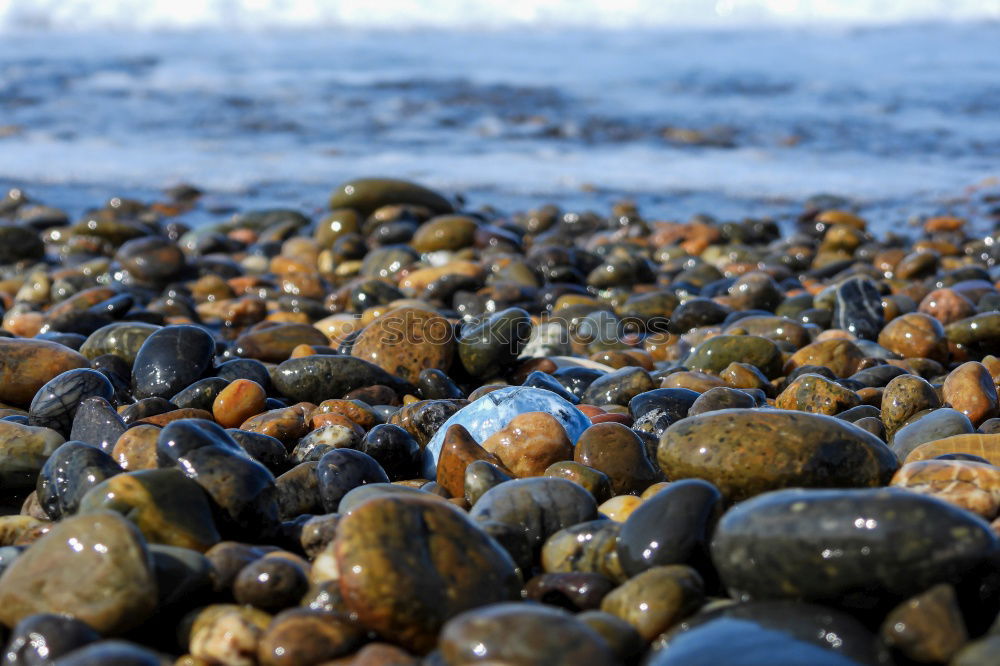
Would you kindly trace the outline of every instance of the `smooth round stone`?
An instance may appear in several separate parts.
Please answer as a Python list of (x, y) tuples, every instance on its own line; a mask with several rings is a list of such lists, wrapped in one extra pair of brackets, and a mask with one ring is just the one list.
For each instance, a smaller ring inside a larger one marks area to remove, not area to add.
[(878, 336), (884, 321), (884, 315), (881, 295), (875, 282), (867, 277), (853, 277), (839, 284), (835, 289), (836, 299), (833, 312), (832, 328), (843, 329), (860, 338), (873, 340)]
[(1000, 312), (985, 312), (948, 324), (945, 328), (946, 336), (950, 342), (973, 348), (991, 349), (995, 350), (1000, 342)]
[(629, 494), (639, 494), (660, 478), (659, 471), (649, 459), (646, 453), (646, 447), (636, 434), (628, 428), (618, 423), (601, 423), (590, 426), (582, 433), (573, 452), (573, 459), (577, 462), (595, 469), (610, 477), (612, 493), (616, 495)]
[(352, 356), (332, 355), (313, 355), (286, 360), (278, 366), (272, 377), (275, 388), (283, 395), (295, 401), (318, 404), (327, 399), (342, 398), (356, 389), (373, 386), (377, 384), (386, 386), (401, 395), (417, 391), (412, 385), (386, 372), (374, 364)]
[(376, 460), (358, 450), (341, 448), (330, 451), (323, 455), (317, 464), (316, 473), (318, 481), (318, 490), (324, 509), (328, 512), (336, 512), (342, 498), (351, 490), (357, 487), (371, 483), (389, 483), (389, 478)]
[(890, 443), (891, 448), (900, 460), (904, 460), (918, 445), (955, 435), (972, 433), (976, 430), (966, 415), (954, 409), (948, 408), (932, 409), (925, 415), (914, 421), (908, 423), (896, 431)]
[(208, 499), (201, 487), (175, 468), (141, 470), (119, 474), (94, 485), (81, 499), (79, 509), (80, 514), (108, 511), (114, 511), (128, 518), (141, 532), (148, 542), (191, 549), (203, 553), (220, 540)]
[(879, 345), (905, 358), (928, 358), (938, 361), (945, 361), (948, 356), (947, 341), (944, 328), (939, 321), (923, 313), (908, 313), (891, 320), (882, 330), (878, 337)]
[(89, 361), (82, 355), (57, 343), (19, 338), (14, 339), (0, 337), (0, 402), (20, 407), (28, 407), (39, 390), (47, 383), (59, 375), (70, 370), (89, 367)]
[(436, 252), (442, 250), (457, 250), (472, 244), (474, 239), (475, 233), (479, 226), (473, 218), (461, 215), (447, 215), (433, 218), (420, 226), (413, 238), (411, 243), (415, 250), (422, 253)]
[(654, 385), (649, 373), (638, 367), (624, 367), (599, 377), (591, 383), (581, 397), (582, 402), (590, 404), (604, 405), (608, 404), (627, 405), (631, 399), (640, 394), (654, 389)]
[(297, 565), (286, 559), (274, 557), (264, 557), (249, 564), (240, 571), (233, 582), (233, 596), (238, 603), (253, 606), (267, 612), (276, 612), (296, 605), (309, 588), (309, 582), (305, 572)]
[(48, 459), (39, 474), (36, 489), (38, 501), (45, 512), (52, 520), (59, 520), (62, 516), (76, 513), (85, 494), (96, 485), (122, 471), (121, 467), (103, 450), (78, 441), (68, 441), (59, 446)]
[(37, 476), (47, 460), (64, 441), (62, 436), (53, 429), (20, 424), (10, 421), (0, 420), (0, 487), (6, 491), (24, 489), (32, 489), (35, 485)]
[(340, 576), (340, 587), (347, 605), (363, 626), (418, 653), (424, 653), (433, 648), (442, 625), (455, 615), (476, 607), (517, 598), (522, 584), (513, 562), (501, 547), (478, 528), (460, 511), (440, 501), (397, 497), (380, 497), (364, 502), (341, 520), (332, 546)]
[(152, 236), (127, 241), (121, 246), (115, 256), (116, 260), (135, 277), (145, 282), (161, 283), (174, 277), (185, 268), (185, 256), (179, 247), (165, 238)]
[(257, 654), (258, 662), (263, 666), (294, 666), (323, 663), (354, 652), (365, 640), (364, 632), (348, 618), (340, 614), (303, 608), (285, 610), (276, 616), (260, 639)]
[(856, 666), (860, 664), (886, 664), (892, 661), (870, 632), (858, 621), (844, 612), (809, 603), (781, 601), (755, 601), (731, 605), (690, 618), (657, 642), (647, 661), (648, 666), (678, 666), (690, 664), (724, 664), (736, 666), (758, 666), (764, 664), (808, 664), (812, 666)]
[(392, 374), (414, 383), (418, 382), (422, 371), (429, 369), (437, 369), (446, 373), (451, 365), (455, 350), (454, 334), (451, 324), (443, 317), (435, 312), (412, 307), (402, 307), (389, 311), (364, 328), (353, 344), (351, 354), (374, 364)]
[(512, 366), (528, 341), (532, 327), (530, 315), (522, 308), (508, 308), (491, 315), (480, 323), (463, 328), (457, 342), (458, 355), (462, 365), (469, 374), (478, 378), (489, 378), (502, 374), (508, 367)]
[(83, 442), (99, 448), (104, 451), (110, 453), (118, 439), (126, 430), (125, 423), (107, 400), (96, 395), (82, 401), (76, 411), (70, 432), (69, 439)]
[(470, 403), (465, 400), (420, 400), (394, 411), (387, 420), (388, 424), (396, 425), (404, 429), (422, 446), (426, 445), (453, 415)]
[(668, 326), (671, 333), (684, 334), (694, 328), (716, 325), (721, 323), (732, 310), (707, 298), (693, 298), (682, 303), (673, 311)]
[(634, 576), (605, 596), (601, 604), (601, 610), (625, 620), (635, 628), (646, 642), (650, 641), (699, 608), (704, 602), (703, 580), (695, 570), (685, 565), (669, 565), (652, 567)]
[(916, 413), (926, 409), (936, 409), (941, 406), (940, 398), (934, 388), (925, 380), (915, 375), (900, 375), (892, 380), (887, 384), (883, 393), (881, 404), (881, 414), (887, 434), (891, 437)]
[(944, 401), (957, 410), (968, 416), (973, 425), (977, 425), (990, 418), (996, 417), (1000, 411), (996, 386), (989, 371), (981, 362), (969, 361), (951, 371), (944, 382), (942, 393)]
[(796, 351), (785, 365), (784, 369), (787, 374), (799, 366), (810, 365), (826, 367), (837, 377), (849, 377), (859, 370), (864, 354), (857, 345), (848, 340), (838, 339), (830, 339), (812, 343)]
[(373, 458), (380, 465), (391, 480), (401, 480), (414, 478), (420, 476), (423, 460), (423, 452), (417, 441), (403, 428), (390, 424), (379, 424), (371, 428), (365, 435), (359, 446), (359, 450)]
[(747, 392), (727, 387), (714, 387), (700, 395), (690, 408), (688, 414), (692, 416), (717, 410), (735, 408), (753, 408), (758, 404)]
[(147, 338), (162, 327), (156, 325), (133, 321), (128, 322), (115, 322), (102, 327), (90, 334), (80, 349), (80, 353), (87, 358), (92, 360), (107, 354), (112, 354), (121, 358), (127, 362), (129, 366), (133, 364), (138, 351)]
[(72, 652), (58, 660), (59, 666), (164, 666), (165, 663), (169, 663), (164, 655), (160, 654), (138, 644), (122, 640), (102, 640), (88, 645)]
[(217, 512), (218, 524), (224, 535), (259, 535), (275, 528), (278, 523), (278, 511), (274, 478), (267, 468), (255, 461), (232, 440), (223, 428), (212, 422), (195, 419), (185, 419), (170, 423), (161, 430), (157, 443), (157, 455), (161, 467), (175, 465), (189, 478), (197, 482), (210, 497)]
[(323, 508), (318, 486), (318, 479), (315, 472), (317, 465), (317, 461), (307, 461), (299, 464), (276, 478), (275, 482), (279, 515), (282, 520), (291, 520), (301, 515), (323, 513)]
[(674, 423), (686, 417), (691, 407), (701, 394), (695, 391), (685, 388), (663, 388), (648, 391), (637, 396), (629, 402), (629, 413), (634, 418), (634, 430), (648, 432), (659, 437), (665, 429)]
[[(598, 378), (609, 372), (613, 372), (613, 368), (607, 367), (600, 369), (592, 367), (586, 367), (564, 364), (551, 376), (562, 385), (565, 390), (580, 398), (589, 386)], [(581, 362), (594, 363), (585, 359), (574, 359)], [(559, 359), (554, 359), (558, 364), (560, 363)], [(567, 359), (572, 357), (562, 357)]]
[(264, 388), (252, 380), (244, 379), (237, 379), (227, 384), (218, 391), (211, 402), (210, 408), (217, 423), (226, 428), (236, 428), (253, 416), (264, 411), (267, 396)]
[(290, 464), (287, 450), (280, 440), (264, 434), (251, 432), (234, 428), (227, 428), (226, 432), (250, 457), (264, 465), (274, 474), (279, 474), (287, 470)]
[(449, 201), (440, 194), (418, 184), (404, 180), (384, 178), (365, 178), (348, 181), (338, 186), (331, 195), (330, 208), (334, 210), (346, 208), (355, 210), (363, 217), (367, 217), (383, 206), (400, 205), (411, 205), (425, 207), (437, 214), (448, 214), (453, 212), (453, 207)]
[(860, 487), (884, 485), (899, 466), (896, 457), (880, 439), (845, 421), (822, 415), (780, 410), (733, 409), (712, 412), (684, 419), (669, 427), (660, 438), (657, 455), (660, 468), (668, 479), (701, 478), (713, 483), (729, 500), (741, 500), (763, 492), (792, 486), (807, 487)]
[(267, 391), (271, 389), (271, 380), (269, 371), (263, 363), (255, 359), (246, 359), (240, 358), (224, 362), (216, 368), (216, 376), (229, 382), (239, 379), (246, 379), (254, 381), (260, 385)]
[(606, 474), (592, 467), (573, 461), (561, 461), (549, 466), (543, 475), (558, 478), (564, 478), (584, 487), (595, 499), (599, 504), (611, 498), (613, 494), (611, 480)]
[(537, 371), (532, 371), (525, 379), (521, 386), (537, 388), (548, 390), (558, 395), (569, 402), (575, 405), (580, 402), (580, 398), (562, 385), (558, 380), (548, 373)]
[(758, 309), (773, 312), (783, 299), (784, 295), (772, 277), (766, 273), (754, 271), (742, 275), (728, 290), (730, 302), (738, 310)]
[(602, 575), (593, 573), (545, 573), (534, 577), (526, 583), (523, 593), (525, 599), (558, 607), (574, 612), (599, 608), (603, 597), (615, 587), (615, 583)]
[(445, 435), (449, 427), (456, 424), (464, 427), (477, 442), (482, 442), (509, 424), (515, 416), (527, 412), (546, 412), (553, 416), (563, 428), (569, 441), (574, 444), (585, 429), (591, 425), (589, 418), (573, 405), (550, 391), (526, 387), (506, 387), (489, 393), (456, 412), (441, 425), (425, 447), (424, 478), (434, 479), (439, 458)]
[(799, 376), (782, 391), (775, 400), (775, 407), (786, 410), (802, 411), (817, 414), (835, 415), (860, 405), (861, 400), (857, 393), (819, 375), (805, 374)]
[(188, 408), (197, 409), (211, 412), (213, 402), (219, 393), (229, 385), (228, 381), (215, 377), (206, 377), (195, 382), (170, 398), (171, 402), (181, 409)]
[(348, 492), (340, 502), (339, 515), (346, 515), (355, 509), (364, 502), (375, 497), (394, 496), (413, 497), (441, 501), (447, 501), (442, 496), (421, 489), (398, 484), (380, 482), (359, 486)]
[(625, 573), (631, 577), (654, 566), (701, 563), (707, 561), (709, 536), (716, 520), (722, 512), (723, 500), (721, 493), (711, 484), (700, 479), (686, 479), (673, 482), (643, 502), (621, 526), (617, 548), (618, 558)]
[(125, 470), (133, 471), (141, 469), (151, 469), (157, 467), (157, 457), (156, 444), (161, 428), (147, 424), (140, 424), (128, 429), (121, 435), (111, 451), (112, 458)]
[(300, 345), (317, 345), (324, 346), (330, 344), (329, 338), (318, 329), (309, 324), (287, 323), (262, 328), (244, 333), (233, 342), (233, 353), (238, 356), (271, 363), (279, 363), (288, 359), (295, 348)]
[(59, 613), (72, 615), (102, 633), (119, 633), (139, 625), (154, 612), (157, 599), (157, 589), (150, 556), (142, 537), (134, 525), (116, 513), (101, 512), (74, 516), (54, 524), (51, 530), (16, 559), (0, 576), (0, 620), (9, 627), (35, 613)]
[(781, 374), (782, 358), (780, 350), (773, 341), (763, 337), (748, 335), (720, 335), (710, 338), (696, 347), (688, 356), (683, 364), (690, 369), (719, 375), (731, 362), (741, 362), (755, 366), (767, 377), (772, 378)]
[(582, 487), (565, 479), (546, 477), (536, 477), (509, 481), (493, 487), (480, 497), (468, 514), (476, 521), (493, 521), (518, 527), (533, 550), (538, 551), (549, 536), (562, 529), (597, 517), (596, 500)]
[[(897, 489), (843, 490), (807, 490), (793, 489), (769, 493), (736, 505), (721, 518), (713, 537), (712, 556), (722, 580), (732, 594), (756, 598), (788, 598), (864, 607), (912, 595), (940, 582), (956, 582), (983, 562), (997, 548), (997, 538), (984, 521), (961, 509), (929, 497)], [(829, 566), (830, 554), (836, 552), (837, 566)]]
[(946, 663), (968, 642), (968, 636), (963, 618), (957, 602), (954, 588), (947, 584), (939, 584), (903, 602), (888, 614), (882, 624), (881, 637), (887, 645), (896, 649), (908, 658), (920, 663)]
[(777, 342), (787, 342), (797, 349), (811, 342), (809, 330), (805, 325), (787, 317), (777, 316), (762, 316), (758, 315), (743, 317), (727, 325), (723, 332), (727, 334), (734, 334), (739, 331), (746, 335), (764, 337)]
[(542, 605), (505, 603), (467, 612), (449, 621), (442, 630), (439, 646), (444, 661), (449, 664), (516, 664), (520, 666), (602, 666), (617, 662), (607, 643), (596, 631), (566, 611)]
[(515, 416), (506, 426), (483, 441), (481, 447), (498, 458), (505, 467), (519, 477), (541, 476), (551, 464), (571, 459), (574, 449), (558, 419), (546, 412), (525, 412)]
[(77, 649), (100, 640), (100, 635), (85, 623), (75, 618), (49, 613), (40, 613), (24, 618), (13, 628), (4, 650), (4, 663), (13, 666), (36, 666), (50, 663)]
[(104, 375), (97, 371), (86, 368), (79, 368), (59, 374), (39, 389), (29, 407), (29, 425), (52, 428), (64, 436), (68, 436), (72, 427), (74, 417), (81, 402), (87, 398), (98, 397), (110, 400), (114, 392), (112, 385)]
[(132, 372), (132, 387), (134, 397), (138, 399), (153, 397), (167, 398), (176, 394), (201, 377), (211, 365), (215, 352), (215, 343), (211, 335), (201, 328), (188, 325), (166, 327), (158, 330), (148, 337), (137, 352)]
[(417, 385), (421, 397), (425, 399), (461, 399), (466, 397), (465, 392), (444, 372), (436, 368), (425, 368), (418, 374)]

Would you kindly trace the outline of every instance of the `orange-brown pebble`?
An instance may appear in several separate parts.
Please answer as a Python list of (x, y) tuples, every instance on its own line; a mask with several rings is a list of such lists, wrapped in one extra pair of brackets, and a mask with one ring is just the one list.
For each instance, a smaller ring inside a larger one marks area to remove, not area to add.
[(995, 466), (1000, 462), (1000, 434), (987, 435), (972, 433), (956, 435), (924, 443), (914, 448), (904, 460), (903, 464), (924, 460), (928, 460), (944, 454), (955, 453), (966, 453), (982, 457)]
[(988, 520), (995, 518), (1000, 508), (1000, 468), (979, 462), (952, 460), (924, 460), (906, 464), (897, 471), (889, 485), (903, 487), (915, 492), (934, 496), (973, 512)]
[(178, 420), (191, 418), (212, 420), (212, 414), (208, 411), (196, 408), (182, 408), (151, 416), (138, 420), (137, 422), (161, 427)]
[(593, 416), (590, 421), (594, 424), (603, 423), (619, 423), (630, 427), (633, 423), (632, 417), (626, 414), (606, 413)]
[(878, 337), (878, 344), (905, 358), (928, 358), (938, 361), (946, 361), (948, 354), (947, 343), (944, 329), (941, 322), (926, 313), (907, 313), (892, 320), (883, 328)]
[(977, 426), (985, 420), (997, 416), (1000, 411), (997, 390), (990, 372), (981, 362), (969, 361), (952, 370), (947, 377), (942, 388), (943, 399), (957, 410), (963, 413)]
[(236, 379), (223, 389), (216, 397), (213, 403), (212, 411), (216, 421), (225, 428), (236, 428), (252, 417), (264, 411), (267, 397), (266, 392), (257, 382), (247, 379)]
[(545, 412), (526, 412), (514, 417), (506, 427), (495, 433), (481, 443), (482, 447), (499, 458), (509, 470), (519, 477), (542, 476), (549, 465), (559, 461), (573, 459), (573, 447), (569, 440), (563, 427), (555, 417)]
[(976, 314), (977, 310), (974, 303), (960, 293), (950, 288), (944, 288), (935, 290), (926, 295), (920, 302), (918, 311), (933, 317), (944, 326), (953, 322)]
[(146, 424), (130, 427), (118, 438), (111, 453), (113, 459), (126, 471), (135, 471), (143, 469), (153, 469), (158, 466), (156, 446), (160, 430), (157, 426)]
[(497, 457), (478, 444), (466, 428), (458, 424), (449, 426), (446, 432), (438, 461), (436, 478), (438, 483), (454, 497), (464, 498), (465, 490), (465, 472), (469, 464), (477, 460), (484, 460), (504, 469), (504, 463)]
[(636, 509), (641, 505), (643, 501), (639, 496), (631, 495), (618, 495), (607, 500), (598, 507), (598, 511), (606, 516), (611, 520), (617, 522), (624, 522), (631, 514)]

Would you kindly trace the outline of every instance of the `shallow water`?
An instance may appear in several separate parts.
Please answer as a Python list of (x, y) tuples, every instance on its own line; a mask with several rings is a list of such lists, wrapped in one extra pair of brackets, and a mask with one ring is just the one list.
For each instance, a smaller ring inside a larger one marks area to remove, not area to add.
[(622, 196), (636, 197), (653, 217), (680, 218), (702, 210), (726, 217), (748, 214), (791, 215), (810, 194), (827, 193), (848, 197), (884, 228), (897, 228), (916, 213), (954, 212), (975, 217), (989, 208), (982, 197), (1000, 190), (1000, 80), (1000, 24), (986, 20), (873, 26), (783, 25), (582, 29), (541, 24), (524, 27), (385, 30), (351, 27), (258, 29), (238, 32), (211, 28), (180, 31), (111, 30), (98, 24), (76, 32), (12, 29), (9, 19), (0, 44), (0, 187), (22, 186), (31, 194), (77, 213), (114, 193), (150, 197), (166, 186), (186, 181), (210, 190), (209, 206), (292, 205), (311, 211), (322, 209), (331, 186), (353, 176), (379, 174), (412, 178), (466, 197), (470, 203), (518, 208), (553, 199), (570, 207), (599, 206)]

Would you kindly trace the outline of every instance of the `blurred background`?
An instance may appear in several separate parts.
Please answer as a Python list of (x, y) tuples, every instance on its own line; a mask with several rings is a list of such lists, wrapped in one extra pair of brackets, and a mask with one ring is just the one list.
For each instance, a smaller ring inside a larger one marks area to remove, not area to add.
[(370, 175), (404, 176), (465, 197), (469, 204), (520, 210), (552, 200), (568, 208), (598, 207), (625, 196), (633, 199), (652, 217), (677, 220), (702, 211), (724, 218), (764, 214), (789, 218), (815, 195), (845, 199), (884, 227), (919, 213), (968, 213), (998, 204), (1000, 178), (1000, 0), (233, 0), (0, 0), (0, 190), (19, 186), (46, 202), (76, 213), (115, 194), (151, 199), (167, 187), (187, 182), (208, 192), (201, 214), (210, 218), (234, 207), (288, 205), (311, 211), (324, 207), (331, 187), (348, 178)]

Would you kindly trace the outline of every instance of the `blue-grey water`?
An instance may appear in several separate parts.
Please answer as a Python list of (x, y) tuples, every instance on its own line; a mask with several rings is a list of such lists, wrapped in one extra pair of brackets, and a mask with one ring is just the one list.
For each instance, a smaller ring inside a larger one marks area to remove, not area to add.
[(78, 213), (113, 194), (155, 198), (167, 185), (192, 182), (210, 193), (194, 222), (229, 207), (289, 205), (311, 212), (321, 210), (333, 185), (359, 175), (390, 175), (415, 179), (479, 204), (515, 210), (552, 200), (569, 208), (600, 207), (623, 196), (636, 199), (650, 216), (670, 219), (705, 211), (724, 217), (765, 214), (792, 216), (806, 197), (823, 192), (844, 197), (884, 228), (901, 228), (914, 215), (947, 212), (970, 216), (983, 225), (1000, 185), (1000, 23), (982, 20), (869, 26), (822, 25), (676, 28), (665, 26), (600, 29), (534, 26), (481, 30), (471, 28), (387, 30), (341, 26), (280, 28), (245, 31), (212, 28), (176, 31), (94, 28), (83, 30), (8, 30), (0, 36), (0, 188), (22, 187), (32, 196)]

